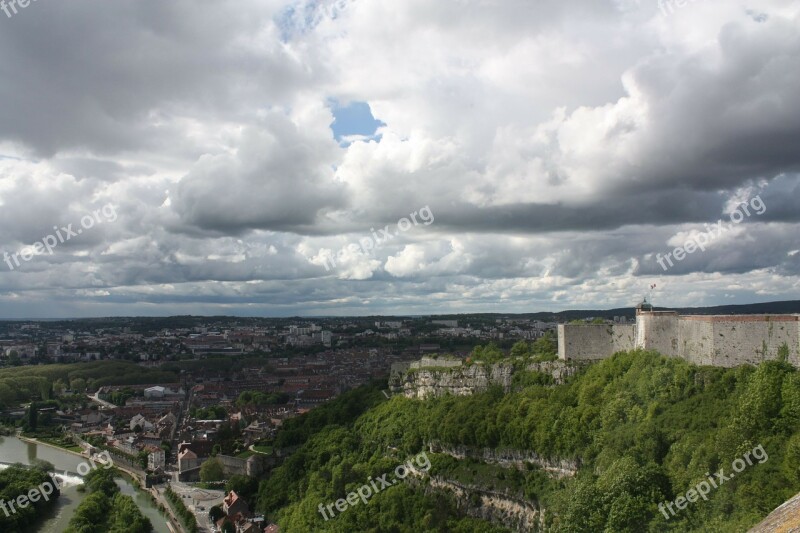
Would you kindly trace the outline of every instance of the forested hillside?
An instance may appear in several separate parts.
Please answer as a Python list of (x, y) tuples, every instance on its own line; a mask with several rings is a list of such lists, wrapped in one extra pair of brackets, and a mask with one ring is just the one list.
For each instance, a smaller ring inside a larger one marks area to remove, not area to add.
[(143, 367), (127, 361), (95, 361), (97, 362), (27, 366), (0, 369), (0, 407), (9, 406), (33, 400), (47, 400), (52, 398), (53, 387), (71, 389), (76, 392), (82, 392), (87, 389), (92, 390), (108, 385), (122, 385), (173, 382), (178, 379), (178, 372)]
[[(505, 394), (499, 389), (468, 397), (446, 397), (421, 401), (401, 397), (385, 398), (375, 386), (359, 389), (290, 423), (283, 444), (303, 445), (260, 486), (258, 507), (289, 531), (497, 531), (501, 525), (464, 517), (463, 497), (459, 511), (449, 490), (428, 490), (430, 478), (532, 503), (539, 511), (538, 528), (553, 531), (744, 531), (800, 489), (800, 375), (793, 367), (777, 362), (731, 369), (700, 367), (652, 353), (638, 351), (620, 354), (584, 369), (566, 385), (549, 386), (525, 379), (514, 393)], [(341, 498), (429, 447), (432, 442), (439, 453), (430, 453), (430, 472), (409, 478), (325, 521), (317, 508)], [(682, 495), (722, 469), (729, 477), (701, 498), (667, 514), (658, 507)], [(541, 464), (486, 461), (487, 451), (510, 450), (542, 458)], [(758, 447), (764, 452), (732, 478), (731, 463)], [(548, 462), (576, 465), (576, 472), (555, 473), (541, 467)], [(472, 514), (482, 514), (480, 493), (471, 494)], [(474, 458), (454, 457), (451, 449), (480, 451)]]

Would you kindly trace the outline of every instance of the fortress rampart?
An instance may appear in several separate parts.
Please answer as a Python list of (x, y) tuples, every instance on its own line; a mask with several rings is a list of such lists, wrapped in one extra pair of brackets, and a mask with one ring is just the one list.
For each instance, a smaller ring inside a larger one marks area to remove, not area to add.
[(451, 368), (463, 366), (463, 363), (461, 359), (450, 357), (436, 357), (424, 356), (418, 361), (414, 361), (409, 364), (410, 369), (433, 368)]
[(559, 358), (565, 360), (595, 360), (609, 357), (618, 351), (640, 348), (657, 351), (665, 356), (682, 358), (696, 364), (729, 367), (745, 364), (757, 364), (766, 360), (777, 359), (782, 345), (788, 347), (788, 362), (800, 367), (800, 315), (680, 315), (672, 311), (654, 311), (640, 305), (637, 309), (635, 325), (610, 324), (606, 325), (573, 324), (559, 325), (558, 330)]
[(588, 324), (584, 325), (559, 325), (558, 334), (559, 358), (564, 359), (595, 360), (609, 357), (615, 352), (635, 349), (636, 343), (636, 329), (633, 324), (623, 325)]

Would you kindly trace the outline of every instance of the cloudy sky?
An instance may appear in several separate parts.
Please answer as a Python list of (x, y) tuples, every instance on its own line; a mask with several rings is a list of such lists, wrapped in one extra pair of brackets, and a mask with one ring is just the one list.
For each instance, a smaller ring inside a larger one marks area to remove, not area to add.
[[(656, 305), (690, 306), (800, 299), (800, 3), (788, 0), (694, 0), (679, 6), (672, 0), (346, 0), (328, 1), (230, 0), (41, 0), (0, 17), (0, 318), (194, 314), (317, 315), (537, 311), (634, 305), (653, 285)], [(656, 260), (702, 232), (710, 243), (664, 270)], [(707, 228), (757, 200), (761, 206), (721, 233)], [(349, 245), (382, 236), (385, 228), (393, 235), (368, 253)]]

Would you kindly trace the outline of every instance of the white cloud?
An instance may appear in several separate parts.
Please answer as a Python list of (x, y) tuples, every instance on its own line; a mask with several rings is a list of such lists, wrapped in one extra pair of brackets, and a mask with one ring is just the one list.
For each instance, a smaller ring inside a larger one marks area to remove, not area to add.
[[(17, 52), (0, 58), (0, 202), (0, 246), (10, 253), (107, 202), (118, 204), (119, 220), (13, 272), (0, 270), (0, 300), (9, 316), (202, 312), (237, 309), (255, 313), (429, 312), (455, 310), (520, 311), (546, 308), (631, 305), (654, 277), (669, 304), (684, 305), (798, 297), (800, 164), (796, 147), (800, 132), (800, 5), (788, 0), (703, 0), (661, 16), (656, 2), (528, 0), (444, 2), (228, 0), (200, 6), (187, 0), (156, 4), (76, 0), (68, 6), (43, 4), (3, 28), (0, 46)], [(758, 191), (768, 208), (664, 275), (654, 259)], [(331, 272), (322, 265), (339, 249), (428, 204), (436, 215), (435, 224), (413, 228), (369, 255), (346, 251)], [(340, 146), (330, 130), (333, 101), (367, 101), (375, 117), (385, 123), (375, 135), (351, 136)]]

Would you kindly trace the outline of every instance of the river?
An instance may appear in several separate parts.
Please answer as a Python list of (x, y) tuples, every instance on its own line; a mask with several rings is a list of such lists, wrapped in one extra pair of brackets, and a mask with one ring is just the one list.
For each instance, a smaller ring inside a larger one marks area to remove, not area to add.
[[(21, 463), (30, 465), (34, 459), (41, 459), (53, 464), (57, 473), (76, 473), (79, 465), (87, 460), (76, 455), (47, 446), (24, 442), (15, 437), (0, 437), (0, 461), (6, 463)], [(59, 533), (63, 532), (78, 505), (85, 495), (77, 490), (82, 478), (74, 474), (58, 475), (64, 483), (57, 505), (50, 511), (45, 519), (39, 524), (38, 533)], [(127, 479), (119, 478), (116, 481), (122, 493), (133, 497), (140, 510), (151, 522), (155, 533), (169, 533), (165, 518), (154, 505), (147, 494), (136, 488)]]

